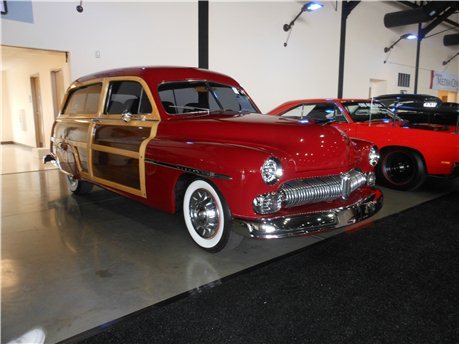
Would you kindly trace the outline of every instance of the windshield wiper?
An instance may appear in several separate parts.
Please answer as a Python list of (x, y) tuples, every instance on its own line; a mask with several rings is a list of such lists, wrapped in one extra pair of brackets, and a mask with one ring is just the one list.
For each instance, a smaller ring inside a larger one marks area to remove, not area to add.
[(192, 110), (190, 111), (183, 112), (180, 114), (187, 114), (200, 113), (204, 113), (209, 114), (210, 112), (211, 111), (207, 108), (204, 108), (192, 106), (177, 106), (174, 105), (170, 106), (170, 107), (183, 110)]

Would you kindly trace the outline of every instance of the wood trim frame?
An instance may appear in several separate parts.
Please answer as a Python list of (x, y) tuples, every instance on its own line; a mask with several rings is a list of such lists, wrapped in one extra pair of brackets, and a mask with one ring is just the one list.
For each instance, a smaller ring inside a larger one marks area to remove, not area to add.
[[(146, 189), (145, 166), (145, 153), (148, 142), (156, 137), (157, 129), (161, 119), (156, 103), (149, 87), (145, 80), (140, 77), (134, 76), (125, 76), (121, 77), (109, 77), (89, 80), (81, 83), (76, 81), (69, 87), (63, 100), (62, 109), (67, 102), (69, 94), (72, 89), (95, 84), (102, 83), (101, 94), (99, 101), (97, 113), (91, 114), (76, 114), (68, 115), (60, 113), (57, 121), (74, 121), (84, 123), (88, 123), (88, 143), (66, 141), (76, 147), (87, 149), (88, 153), (88, 172), (83, 171), (78, 160), (77, 166), (82, 177), (108, 187), (145, 198), (147, 197)], [(97, 125), (124, 125), (120, 114), (104, 114), (104, 111), (107, 99), (109, 84), (113, 81), (134, 81), (141, 84), (149, 100), (152, 107), (152, 113), (139, 115), (139, 120), (133, 120), (125, 125), (147, 127), (151, 128), (149, 137), (144, 140), (140, 145), (139, 152), (135, 152), (123, 149), (105, 146), (93, 143)], [(140, 189), (133, 188), (116, 182), (95, 176), (92, 162), (93, 158), (93, 150), (108, 153), (120, 155), (139, 160), (139, 177)]]

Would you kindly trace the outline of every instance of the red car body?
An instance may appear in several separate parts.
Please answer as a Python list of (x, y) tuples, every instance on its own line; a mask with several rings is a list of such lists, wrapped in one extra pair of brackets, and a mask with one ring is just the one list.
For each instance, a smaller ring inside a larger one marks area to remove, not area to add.
[[(393, 188), (405, 190), (416, 188), (423, 183), (426, 175), (453, 177), (459, 175), (459, 140), (458, 129), (454, 126), (427, 124), (411, 124), (388, 114), (389, 117), (365, 118), (359, 118), (358, 114), (351, 113), (352, 110), (359, 111), (358, 103), (381, 107), (382, 105), (367, 99), (306, 99), (286, 102), (272, 110), (268, 114), (284, 117), (288, 117), (301, 107), (317, 104), (321, 111), (331, 112), (327, 108), (326, 104), (335, 107), (340, 119), (335, 121), (331, 118), (329, 124), (341, 130), (351, 137), (370, 141), (376, 144), (380, 150), (381, 158), (377, 166), (378, 180)], [(392, 177), (397, 176), (397, 172), (406, 173), (404, 177), (398, 174), (398, 179)], [(309, 117), (305, 115), (305, 120)], [(319, 116), (316, 112), (315, 116)]]
[(374, 187), (374, 165), (377, 158), (372, 144), (359, 140), (352, 140), (334, 128), (263, 115), (238, 83), (228, 76), (194, 68), (164, 67), (146, 67), (112, 70), (81, 78), (72, 84), (65, 97), (61, 112), (53, 126), (51, 147), (52, 153), (45, 157), (45, 161), (53, 161), (67, 176), (71, 191), (81, 193), (89, 190), (92, 183), (170, 213), (182, 210), (189, 233), (198, 245), (209, 251), (218, 251), (225, 246), (233, 223), (256, 238), (277, 238), (311, 233), (338, 227), (360, 221), (378, 211), (382, 204), (382, 193)]

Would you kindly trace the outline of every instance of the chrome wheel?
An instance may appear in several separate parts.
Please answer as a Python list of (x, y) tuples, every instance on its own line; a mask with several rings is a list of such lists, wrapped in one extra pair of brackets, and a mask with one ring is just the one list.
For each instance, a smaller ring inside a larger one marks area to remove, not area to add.
[(67, 185), (69, 190), (70, 191), (74, 194), (85, 194), (90, 193), (93, 187), (93, 184), (90, 183), (82, 180), (77, 179), (72, 176), (67, 175), (66, 178)]
[(72, 176), (67, 176), (67, 183), (68, 187), (71, 192), (74, 192), (78, 190), (79, 182), (80, 181), (76, 179)]
[(220, 218), (220, 214), (217, 206), (216, 201), (212, 195), (204, 189), (195, 190), (191, 196), (189, 206), (189, 210), (192, 224), (197, 233), (203, 238), (209, 239), (215, 235), (219, 227)]
[(194, 181), (187, 187), (183, 201), (183, 214), (185, 223), (189, 233), (192, 238), (197, 245), (206, 250), (212, 252), (217, 252), (223, 249), (227, 243), (231, 232), (231, 215), (228, 207), (224, 199), (216, 188), (209, 182), (199, 179)]

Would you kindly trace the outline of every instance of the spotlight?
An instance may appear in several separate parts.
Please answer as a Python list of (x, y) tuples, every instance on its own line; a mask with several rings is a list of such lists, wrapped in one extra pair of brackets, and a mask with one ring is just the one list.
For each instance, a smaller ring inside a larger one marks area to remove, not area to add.
[(412, 40), (417, 38), (417, 36), (416, 34), (408, 33), (406, 34), (401, 35), (399, 39), (393, 43), (390, 47), (385, 47), (384, 50), (385, 53), (389, 52), (400, 40), (405, 39)]
[(308, 12), (312, 12), (320, 9), (323, 8), (324, 5), (316, 2), (309, 2), (304, 5), (302, 10)]

